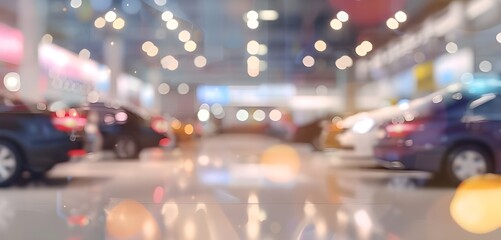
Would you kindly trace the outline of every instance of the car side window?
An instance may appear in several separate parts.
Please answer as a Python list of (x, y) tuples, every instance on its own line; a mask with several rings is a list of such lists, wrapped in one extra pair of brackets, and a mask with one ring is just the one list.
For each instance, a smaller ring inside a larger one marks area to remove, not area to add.
[(481, 117), (485, 117), (486, 119), (497, 120), (501, 120), (501, 96), (493, 94), (485, 94), (470, 103), (469, 108), (471, 115)]

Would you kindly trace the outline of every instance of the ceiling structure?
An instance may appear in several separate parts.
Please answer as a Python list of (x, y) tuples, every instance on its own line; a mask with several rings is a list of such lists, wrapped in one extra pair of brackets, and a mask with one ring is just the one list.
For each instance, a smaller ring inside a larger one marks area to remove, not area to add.
[[(427, 0), (423, 1), (397, 0), (239, 0), (49, 0), (46, 32), (52, 35), (55, 43), (77, 53), (83, 49), (89, 49), (92, 59), (103, 62), (104, 45), (111, 38), (120, 38), (125, 42), (124, 71), (147, 81), (147, 72), (153, 69), (161, 69), (162, 81), (178, 83), (185, 82), (195, 84), (251, 84), (267, 82), (293, 82), (298, 84), (312, 82), (334, 82), (336, 71), (335, 60), (346, 54), (356, 60), (355, 48), (364, 40), (370, 41), (376, 48), (421, 21), (428, 15), (446, 6), (451, 0)], [(267, 46), (267, 54), (257, 55), (262, 66), (266, 60), (267, 69), (252, 77), (248, 75), (247, 63), (251, 55), (247, 51), (248, 42), (254, 40)], [(255, 29), (248, 28), (247, 13), (252, 11), (273, 10), (278, 13), (278, 19), (271, 21), (259, 20), (259, 26)], [(110, 22), (104, 28), (96, 28), (95, 23), (97, 18), (104, 17), (108, 11), (113, 11), (126, 22), (121, 30), (115, 30)], [(404, 11), (409, 19), (397, 30), (390, 30), (386, 25), (387, 19), (393, 16), (398, 11)], [(185, 50), (184, 44), (179, 38), (179, 33), (183, 30), (190, 32), (190, 39), (196, 43), (196, 49), (192, 52)], [(348, 21), (344, 22), (340, 30), (334, 30), (331, 26), (331, 22), (340, 11), (345, 11), (349, 16)], [(169, 10), (180, 25), (174, 30), (168, 30), (161, 14)], [(178, 67), (173, 71), (162, 68), (161, 59), (170, 54), (178, 61)], [(142, 48), (145, 41), (151, 41), (158, 49), (158, 53), (150, 57)], [(1, 1), (0, 11), (11, 12), (16, 11), (16, 4)], [(206, 66), (199, 68), (194, 65), (194, 59), (198, 56), (204, 56), (208, 61)], [(321, 52), (314, 48), (317, 40), (326, 42), (326, 50)], [(314, 66), (306, 67), (303, 62), (304, 56), (311, 56), (314, 60)]]

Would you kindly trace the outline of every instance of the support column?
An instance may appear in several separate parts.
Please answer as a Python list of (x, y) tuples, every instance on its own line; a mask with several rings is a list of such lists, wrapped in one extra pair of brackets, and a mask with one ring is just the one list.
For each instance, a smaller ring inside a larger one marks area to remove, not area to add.
[(103, 47), (105, 64), (110, 68), (110, 87), (109, 94), (108, 98), (114, 101), (118, 100), (117, 83), (117, 78), (123, 71), (124, 46), (123, 41), (118, 35), (112, 35), (107, 37)]
[(163, 106), (162, 102), (162, 98), (158, 91), (158, 87), (159, 85), (162, 81), (162, 74), (160, 69), (156, 68), (150, 68), (148, 72), (146, 80), (152, 85), (154, 89), (153, 106), (152, 112), (159, 114), (160, 114), (164, 113), (164, 109), (161, 107)]
[(19, 70), (21, 87), (20, 92), (20, 98), (30, 101), (37, 102), (41, 101), (43, 97), (39, 91), (39, 83), (40, 75), (38, 53), (39, 43), (44, 32), (45, 34), (47, 14), (47, 0), (17, 0), (17, 14), (18, 26), (23, 34), (23, 54)]

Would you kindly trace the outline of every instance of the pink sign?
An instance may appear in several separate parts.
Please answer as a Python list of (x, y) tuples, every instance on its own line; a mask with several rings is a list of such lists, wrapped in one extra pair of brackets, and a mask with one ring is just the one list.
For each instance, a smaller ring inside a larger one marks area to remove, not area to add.
[(23, 36), (21, 31), (0, 23), (0, 61), (18, 65), (21, 61), (23, 53)]

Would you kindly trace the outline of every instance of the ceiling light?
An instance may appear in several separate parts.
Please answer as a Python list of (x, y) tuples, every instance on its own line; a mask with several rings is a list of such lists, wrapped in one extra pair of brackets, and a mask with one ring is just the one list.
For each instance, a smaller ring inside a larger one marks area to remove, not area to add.
[(259, 12), (259, 18), (264, 21), (274, 21), (278, 19), (279, 15), (279, 13), (277, 11), (273, 10), (263, 10)]
[(336, 16), (337, 16), (337, 17), (341, 22), (345, 22), (349, 20), (349, 17), (348, 13), (345, 12), (345, 11), (342, 11), (338, 12)]
[(315, 63), (315, 59), (311, 56), (305, 56), (302, 61), (304, 65), (304, 66), (308, 67), (312, 67)]
[(104, 17), (104, 18), (106, 21), (111, 23), (112, 22), (117, 18), (117, 14), (114, 11), (110, 11), (106, 13)]
[(391, 18), (387, 20), (386, 24), (388, 28), (394, 30), (398, 28), (399, 27), (399, 23), (396, 19), (392, 18)]
[(179, 24), (177, 20), (176, 19), (173, 19), (169, 20), (166, 24), (167, 29), (172, 30), (176, 30), (178, 28)]
[(322, 52), (326, 50), (327, 46), (327, 45), (323, 40), (319, 40), (315, 42), (314, 46), (317, 51)]
[(331, 28), (335, 30), (340, 30), (342, 27), (342, 22), (340, 20), (336, 19), (332, 19), (330, 23)]
[(174, 16), (172, 12), (167, 10), (168, 11), (163, 12), (161, 16), (162, 20), (166, 22), (167, 22), (173, 19)]
[(406, 21), (407, 19), (407, 15), (406, 13), (402, 11), (399, 11), (395, 13), (395, 18), (397, 21), (402, 23)]

